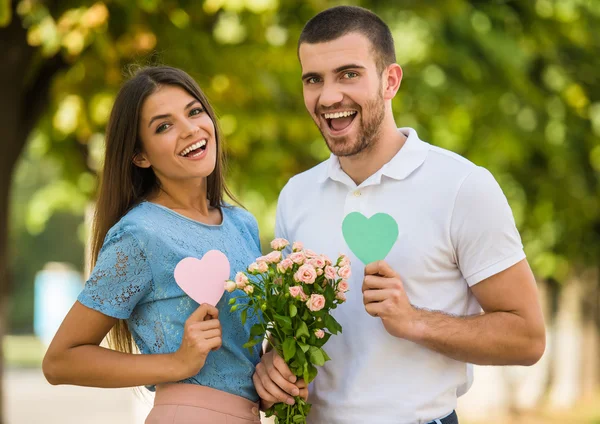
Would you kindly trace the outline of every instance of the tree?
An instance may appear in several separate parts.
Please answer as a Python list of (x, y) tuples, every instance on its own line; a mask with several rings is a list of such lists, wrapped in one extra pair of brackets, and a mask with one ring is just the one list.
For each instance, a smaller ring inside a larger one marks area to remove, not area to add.
[[(256, 214), (265, 234), (273, 228), (275, 199), (288, 178), (327, 157), (328, 151), (303, 107), (295, 43), (305, 21), (334, 2), (323, 0), (308, 2), (257, 0), (156, 1), (150, 0), (100, 2), (0, 0), (0, 47), (7, 65), (0, 68), (0, 114), (7, 154), (0, 157), (0, 339), (4, 331), (9, 276), (7, 242), (10, 177), (28, 139), (60, 165), (63, 173), (32, 197), (32, 209), (43, 203), (47, 212), (35, 215), (41, 227), (53, 211), (68, 208), (82, 212), (87, 199), (93, 198), (104, 129), (116, 91), (125, 78), (123, 70), (128, 63), (164, 63), (183, 68), (196, 78), (216, 107), (230, 156), (229, 181), (248, 208)], [(499, 2), (456, 0), (388, 2), (373, 0), (356, 2), (382, 15), (394, 32), (398, 62), (404, 67), (404, 82), (393, 105), (399, 125), (415, 127), (424, 140), (459, 153), (494, 172), (509, 199), (531, 263), (538, 278), (564, 282), (580, 269), (595, 267), (600, 250), (600, 114), (598, 68), (600, 9), (598, 2), (582, 0), (538, 0), (534, 2)]]

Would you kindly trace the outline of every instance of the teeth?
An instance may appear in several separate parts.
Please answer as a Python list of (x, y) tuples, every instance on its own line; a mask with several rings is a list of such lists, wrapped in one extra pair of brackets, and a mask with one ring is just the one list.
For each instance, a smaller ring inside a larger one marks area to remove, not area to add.
[(204, 139), (190, 146), (183, 150), (180, 154), (180, 156), (184, 156), (188, 154), (190, 152), (197, 149), (202, 147), (206, 145), (208, 140)]
[(356, 114), (356, 111), (346, 111), (342, 112), (330, 113), (325, 113), (324, 116), (327, 119), (331, 119), (347, 117), (352, 115)]

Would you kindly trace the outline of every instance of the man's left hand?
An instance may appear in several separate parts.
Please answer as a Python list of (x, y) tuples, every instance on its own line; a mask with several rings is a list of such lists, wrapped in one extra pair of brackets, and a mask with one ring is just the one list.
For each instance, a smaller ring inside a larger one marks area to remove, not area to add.
[(367, 312), (372, 316), (381, 318), (383, 324), (387, 332), (393, 336), (408, 339), (410, 334), (414, 331), (414, 326), (418, 310), (411, 305), (405, 291), (399, 275), (384, 261), (379, 261), (368, 264), (365, 268), (365, 275), (362, 288), (364, 305)]

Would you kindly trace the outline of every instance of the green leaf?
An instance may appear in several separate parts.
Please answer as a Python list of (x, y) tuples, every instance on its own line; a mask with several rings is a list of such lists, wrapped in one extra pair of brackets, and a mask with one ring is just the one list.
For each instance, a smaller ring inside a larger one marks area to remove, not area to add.
[(308, 380), (305, 380), (309, 383), (313, 381), (316, 376), (317, 376), (318, 372), (317, 368), (310, 364), (308, 366)]
[(305, 423), (305, 417), (303, 415), (299, 414), (295, 415), (294, 414), (293, 421), (295, 423)]
[(241, 313), (241, 323), (245, 325), (247, 317), (247, 313), (248, 309), (244, 309)]
[(296, 338), (299, 339), (303, 336), (308, 337), (310, 337), (310, 332), (309, 334), (308, 328), (305, 322), (303, 321), (301, 321), (299, 326), (296, 332)]
[(309, 358), (314, 365), (320, 366), (324, 365), (325, 361), (325, 358), (321, 349), (311, 346), (309, 349)]
[(324, 350), (325, 349), (320, 348), (322, 349), (320, 349), (325, 359), (325, 361), (331, 360), (331, 359)]
[(262, 341), (262, 338), (258, 338), (256, 339), (250, 340), (241, 347), (250, 349), (252, 347), (256, 345)]
[(283, 343), (283, 347), (284, 359), (287, 364), (289, 362), (291, 358), (293, 358), (296, 352), (296, 341), (292, 338), (286, 338), (284, 342)]
[(295, 356), (296, 360), (298, 363), (299, 367), (304, 367), (306, 364), (306, 356), (302, 349), (297, 349), (296, 352)]
[(262, 325), (260, 324), (254, 324), (251, 328), (250, 333), (250, 337), (264, 336), (265, 332)]
[(297, 344), (299, 345), (303, 352), (307, 352), (310, 346), (308, 344), (298, 341)]
[(284, 316), (278, 314), (274, 314), (274, 318), (277, 323), (279, 324), (282, 329), (291, 329), (292, 327), (292, 321), (290, 317)]
[(342, 328), (340, 324), (336, 321), (334, 317), (328, 314), (326, 314), (323, 318), (325, 326), (328, 328), (331, 333), (336, 334), (342, 331)]
[(297, 314), (297, 307), (293, 304), (290, 303), (289, 308), (289, 313), (291, 318), (295, 317)]

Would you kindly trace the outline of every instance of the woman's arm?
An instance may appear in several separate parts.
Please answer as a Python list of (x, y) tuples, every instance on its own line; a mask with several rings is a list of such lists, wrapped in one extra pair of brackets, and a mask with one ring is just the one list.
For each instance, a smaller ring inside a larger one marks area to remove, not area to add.
[(45, 377), (52, 384), (65, 384), (109, 388), (149, 385), (178, 381), (196, 375), (204, 364), (209, 351), (218, 349), (221, 345), (221, 329), (217, 309), (209, 305), (201, 305), (186, 321), (181, 347), (176, 352), (163, 354), (127, 354), (98, 346), (118, 320), (76, 302), (65, 318), (46, 353), (42, 366)]

